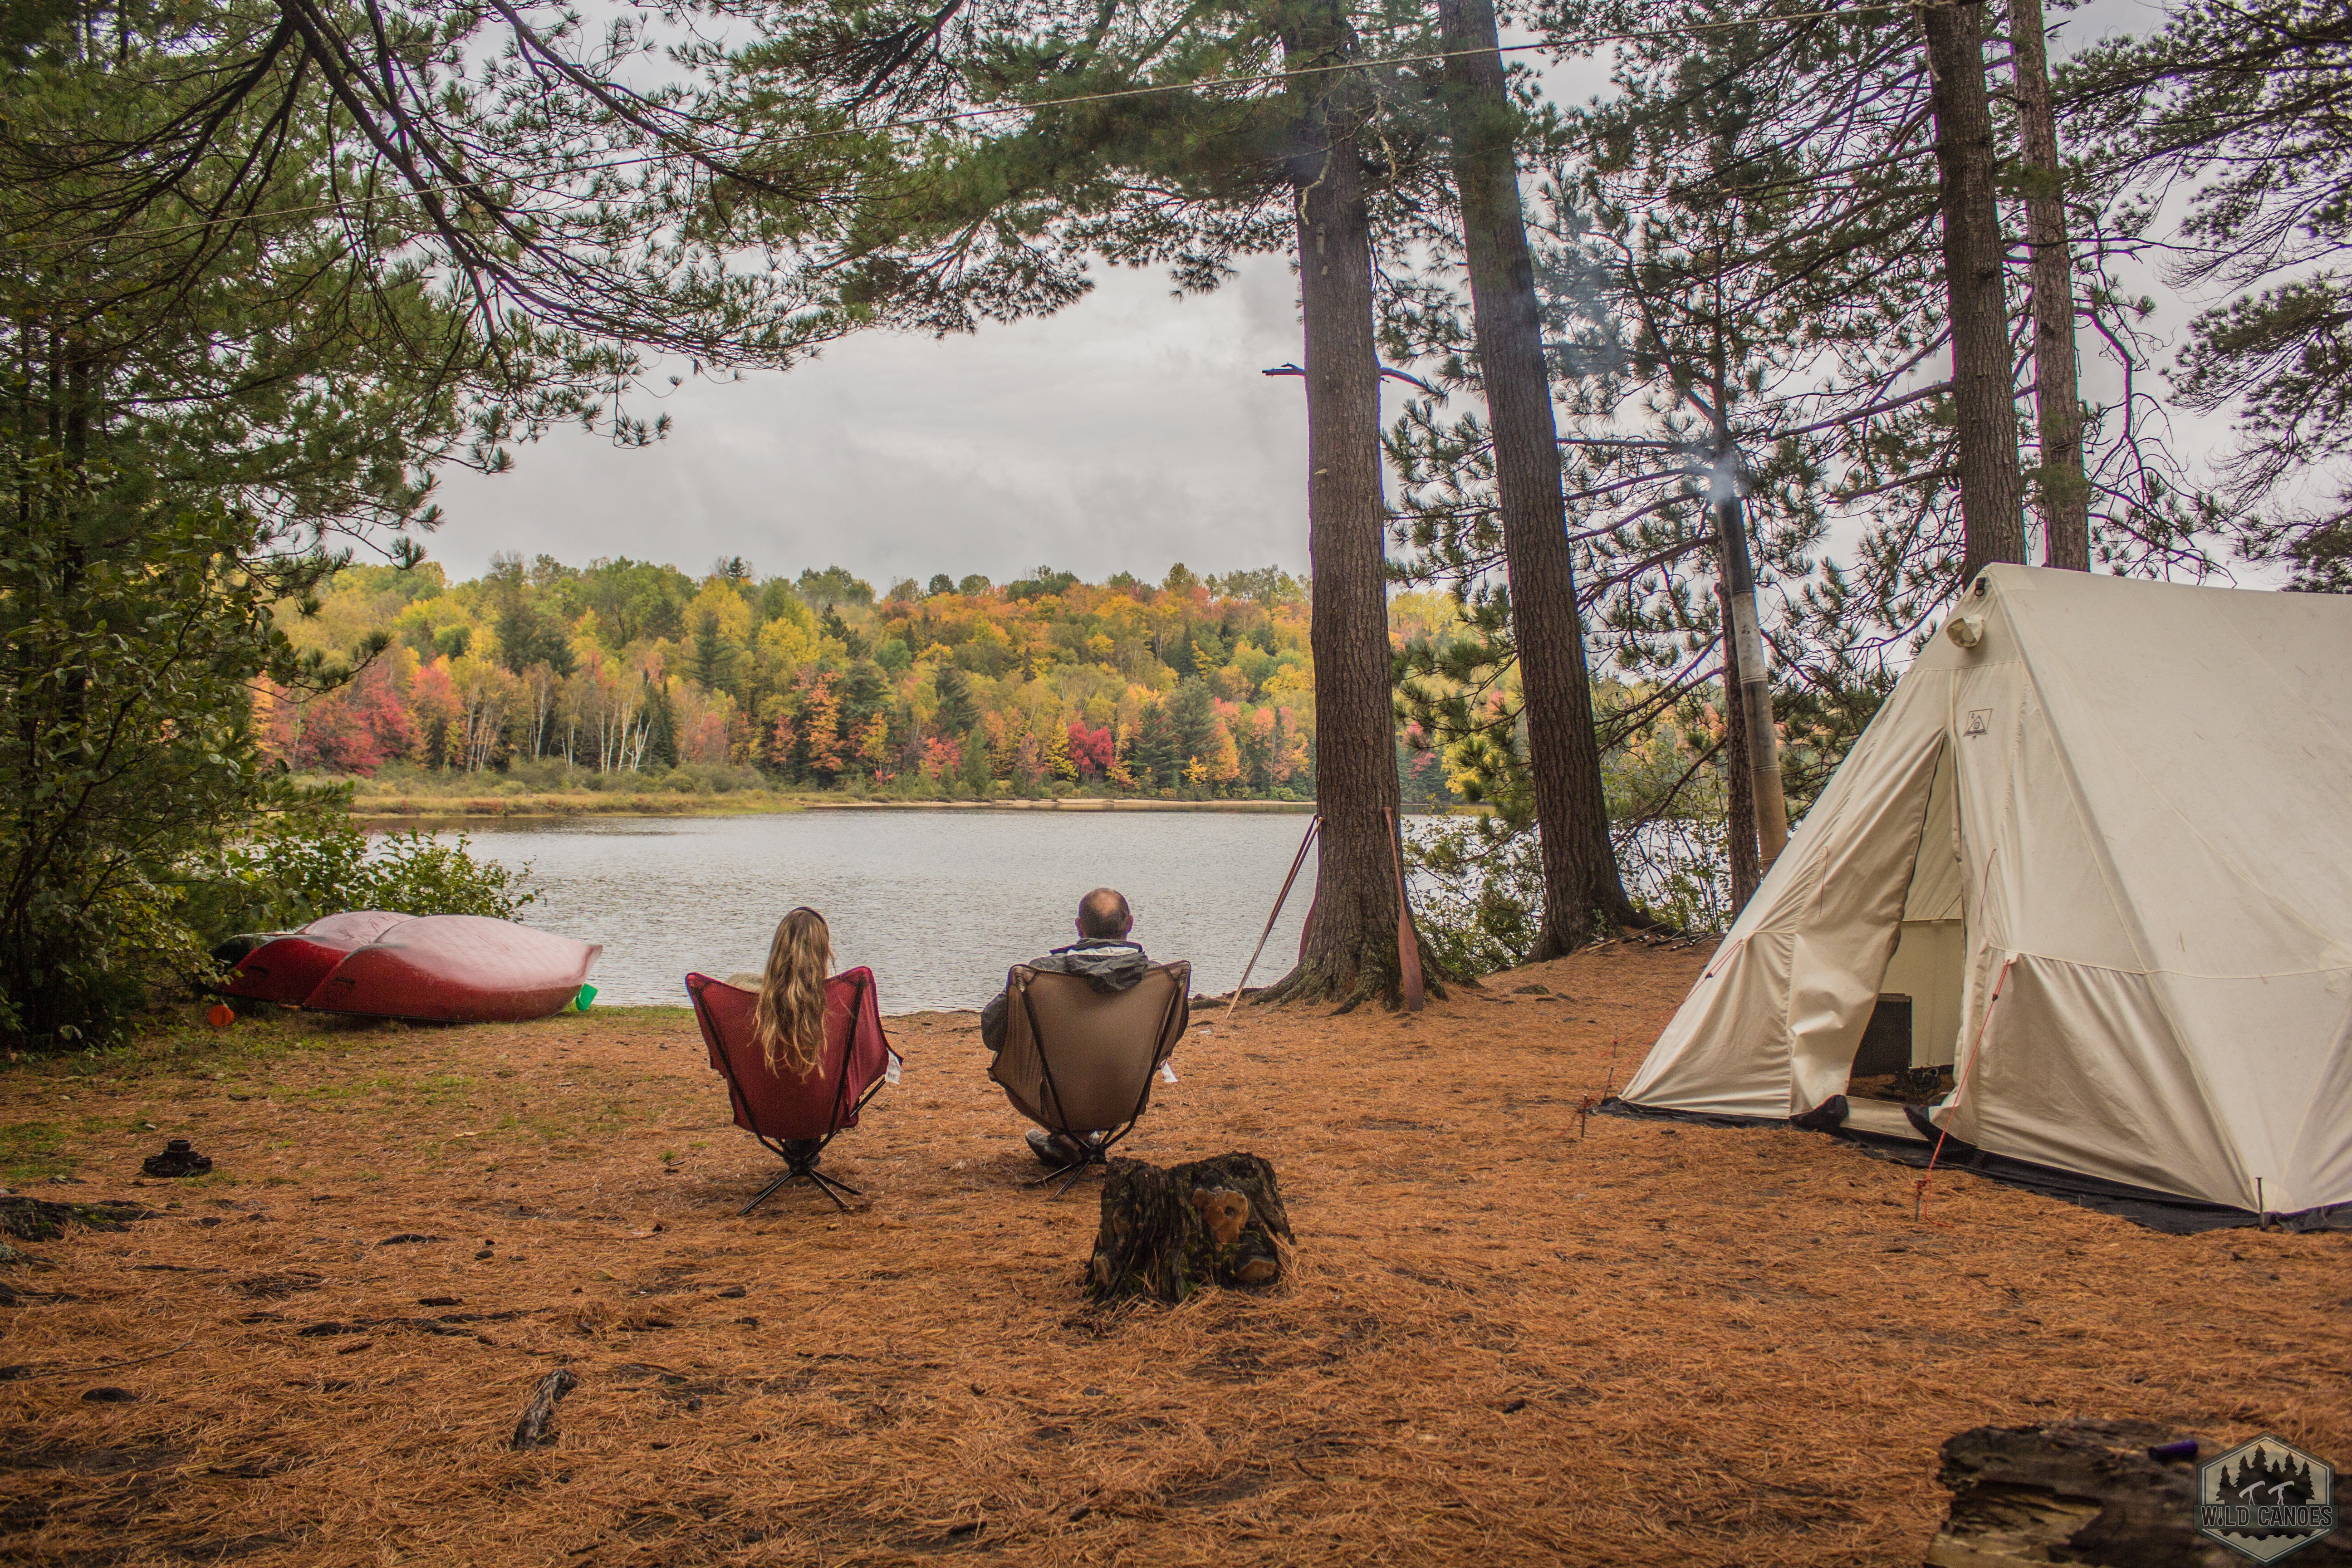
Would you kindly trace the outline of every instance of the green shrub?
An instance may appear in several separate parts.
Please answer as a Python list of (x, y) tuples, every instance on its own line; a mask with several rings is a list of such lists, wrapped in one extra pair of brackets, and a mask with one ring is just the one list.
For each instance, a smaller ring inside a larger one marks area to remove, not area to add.
[(0, 1035), (26, 1044), (73, 1044), (112, 1037), (157, 974), (182, 971), (203, 955), (182, 916), (182, 874), (239, 833), (267, 790), (249, 728), (250, 689), (258, 678), (297, 679), (293, 649), (275, 626), (276, 600), (310, 584), (299, 563), (277, 574), (250, 563), (269, 551), (252, 519), (209, 509), (172, 515), (152, 491), (118, 486), (99, 468), (68, 473), (53, 457), (13, 464), (11, 523), (0, 542), (0, 637), (8, 652), (0, 690)]
[(1532, 829), (1514, 830), (1492, 817), (1464, 817), (1415, 823), (1404, 836), (1406, 865), (1412, 876), (1415, 925), (1441, 965), (1451, 973), (1472, 977), (1517, 966), (1532, 950), (1540, 927), (1542, 882), (1536, 835)]
[(383, 836), (373, 843), (348, 813), (348, 791), (331, 788), (304, 795), (283, 810), (263, 818), (247, 837), (222, 851), (190, 888), (185, 908), (191, 922), (208, 944), (240, 932), (293, 929), (341, 910), (373, 909), (414, 914), (471, 914), (510, 920), (537, 898), (524, 888), (530, 873), (476, 858), (465, 835), (446, 845), (416, 830)]

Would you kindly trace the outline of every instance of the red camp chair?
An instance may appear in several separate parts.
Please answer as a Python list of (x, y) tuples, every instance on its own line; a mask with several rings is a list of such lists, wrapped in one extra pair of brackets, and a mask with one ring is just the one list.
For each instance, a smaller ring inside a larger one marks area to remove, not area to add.
[[(689, 973), (685, 980), (712, 1064), (728, 1079), (736, 1121), (788, 1166), (738, 1212), (746, 1216), (789, 1182), (805, 1176), (845, 1211), (840, 1192), (858, 1195), (860, 1191), (815, 1170), (816, 1158), (839, 1131), (856, 1125), (859, 1112), (887, 1081), (895, 1081), (899, 1059), (882, 1029), (876, 984), (870, 970), (860, 966), (827, 980), (824, 1047), (817, 1069), (804, 1079), (770, 1068), (756, 1043), (756, 994), (699, 973)], [(803, 1145), (797, 1154), (786, 1145)]]

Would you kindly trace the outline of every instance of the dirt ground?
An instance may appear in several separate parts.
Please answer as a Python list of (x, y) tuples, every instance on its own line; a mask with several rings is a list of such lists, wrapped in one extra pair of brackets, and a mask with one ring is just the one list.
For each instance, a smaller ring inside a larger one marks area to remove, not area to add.
[[(1706, 955), (1618, 947), (1501, 977), (1419, 1016), (1203, 1013), (1129, 1152), (1164, 1163), (1238, 1148), (1275, 1163), (1300, 1239), (1288, 1279), (1265, 1294), (1213, 1293), (1176, 1310), (1081, 1306), (1099, 1178), (1056, 1201), (1018, 1184), (1036, 1172), (965, 1013), (893, 1019), (908, 1072), (827, 1154), (824, 1168), (868, 1194), (846, 1215), (803, 1185), (737, 1219), (772, 1161), (732, 1125), (687, 1011), (640, 1009), (466, 1030), (249, 1019), (216, 1039), (183, 1028), (124, 1054), (0, 1070), (0, 1151), (16, 1191), (57, 1199), (135, 1198), (164, 1211), (118, 1234), (74, 1231), (0, 1276), (19, 1296), (0, 1331), (0, 1556), (32, 1563), (883, 1563), (955, 1556), (1023, 1563), (1916, 1563), (1944, 1508), (1936, 1449), (1957, 1430), (2079, 1415), (2139, 1417), (2221, 1440), (2266, 1431), (2352, 1464), (2351, 1237), (2226, 1232), (2176, 1238), (1959, 1174), (1937, 1176), (1926, 1224), (1913, 1219), (1914, 1173), (1812, 1134), (1579, 1119), (1580, 1100), (1626, 1079)], [(560, 1365), (577, 1374), (549, 1447), (516, 1454), (505, 1442), (534, 1384)], [(176, 1133), (218, 1162), (209, 1178), (140, 1184), (138, 1159)]]

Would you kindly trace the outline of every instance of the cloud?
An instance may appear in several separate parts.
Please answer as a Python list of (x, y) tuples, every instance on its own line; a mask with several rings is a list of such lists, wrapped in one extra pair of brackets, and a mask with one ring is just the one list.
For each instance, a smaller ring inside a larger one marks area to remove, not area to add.
[(837, 563), (881, 584), (898, 576), (979, 572), (1003, 582), (1045, 562), (1095, 580), (1122, 568), (1157, 578), (1177, 559), (1202, 572), (1274, 563), (1297, 572), (1307, 564), (1304, 387), (1294, 378), (1263, 378), (1259, 369), (1302, 357), (1293, 279), (1282, 257), (1253, 258), (1219, 294), (1174, 300), (1159, 275), (1105, 270), (1092, 297), (1056, 317), (944, 340), (877, 334), (843, 342), (803, 368), (723, 384), (693, 381), (635, 411), (673, 415), (673, 435), (650, 450), (623, 451), (573, 428), (519, 451), (510, 475), (446, 474), (441, 497), (447, 521), (427, 546), (457, 576), (478, 574), (493, 552), (545, 552), (575, 563), (604, 554), (654, 558), (698, 573), (720, 555), (742, 554), (769, 574)]

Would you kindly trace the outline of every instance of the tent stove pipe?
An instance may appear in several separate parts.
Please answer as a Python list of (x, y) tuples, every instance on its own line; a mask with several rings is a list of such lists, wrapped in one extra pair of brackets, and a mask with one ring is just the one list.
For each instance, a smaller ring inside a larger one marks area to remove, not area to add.
[(1756, 603), (1756, 590), (1738, 485), (1735, 477), (1716, 507), (1725, 584), (1741, 679), (1738, 696), (1744, 717), (1759, 839), (1760, 870), (1768, 872), (1787, 843), (1789, 831), (1769, 672)]

